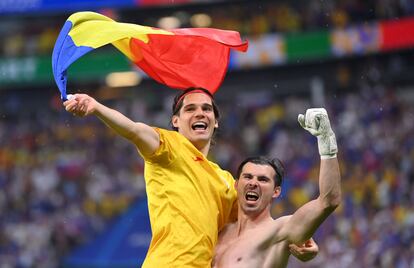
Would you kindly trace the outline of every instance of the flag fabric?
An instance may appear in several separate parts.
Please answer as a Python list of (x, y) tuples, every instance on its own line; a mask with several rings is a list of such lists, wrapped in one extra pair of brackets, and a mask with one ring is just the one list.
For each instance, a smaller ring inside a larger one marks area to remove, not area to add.
[(190, 87), (203, 87), (214, 93), (222, 83), (228, 67), (231, 49), (245, 52), (249, 43), (241, 41), (239, 32), (209, 28), (187, 28), (168, 30), (134, 24), (117, 22), (103, 15), (92, 12), (79, 12), (71, 15), (65, 23), (58, 37), (54, 47), (52, 58), (52, 65), (54, 77), (60, 91), (62, 100), (66, 100), (67, 70), (71, 64), (88, 52), (108, 44), (112, 44), (148, 75), (155, 80), (172, 88), (183, 89)]

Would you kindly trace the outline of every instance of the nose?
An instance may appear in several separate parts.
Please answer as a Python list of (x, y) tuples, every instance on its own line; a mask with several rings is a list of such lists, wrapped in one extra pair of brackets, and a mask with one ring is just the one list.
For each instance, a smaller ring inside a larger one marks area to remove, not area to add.
[(250, 179), (252, 180), (249, 180), (247, 184), (249, 188), (253, 188), (257, 187), (258, 183), (259, 182), (255, 179)]
[(204, 112), (202, 108), (203, 107), (198, 107), (195, 111), (195, 116), (198, 117), (204, 117)]

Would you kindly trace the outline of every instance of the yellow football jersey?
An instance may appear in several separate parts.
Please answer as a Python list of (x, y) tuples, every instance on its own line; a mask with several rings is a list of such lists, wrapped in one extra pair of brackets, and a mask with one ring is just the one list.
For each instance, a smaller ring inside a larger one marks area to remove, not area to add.
[(236, 220), (237, 212), (237, 195), (234, 185), (234, 180), (230, 173), (221, 169), (218, 165), (207, 160), (203, 154), (189, 141), (178, 132), (161, 129), (156, 129), (160, 136), (160, 146), (156, 152), (149, 157), (144, 157), (145, 163), (145, 178), (149, 212), (152, 231), (152, 240), (143, 267), (147, 268), (178, 267), (210, 267), (219, 231), (228, 223)]

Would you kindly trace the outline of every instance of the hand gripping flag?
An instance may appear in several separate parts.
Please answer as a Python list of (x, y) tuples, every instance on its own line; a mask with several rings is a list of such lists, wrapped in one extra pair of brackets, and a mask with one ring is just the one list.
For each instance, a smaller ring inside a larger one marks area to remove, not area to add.
[(245, 52), (249, 44), (242, 41), (238, 32), (208, 28), (188, 28), (167, 30), (127, 23), (120, 23), (100, 14), (92, 12), (78, 12), (70, 16), (64, 25), (55, 44), (52, 57), (52, 65), (54, 77), (60, 91), (62, 100), (66, 100), (67, 70), (71, 64), (88, 52), (110, 43), (124, 54), (148, 75), (159, 82), (173, 88), (184, 89), (191, 87), (203, 87), (214, 93), (218, 88), (223, 80), (227, 70), (231, 49)]

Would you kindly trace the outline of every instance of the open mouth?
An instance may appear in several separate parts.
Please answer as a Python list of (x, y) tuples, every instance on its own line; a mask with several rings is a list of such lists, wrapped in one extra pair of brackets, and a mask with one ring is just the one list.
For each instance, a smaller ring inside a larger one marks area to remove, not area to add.
[(245, 197), (247, 201), (257, 201), (259, 198), (259, 194), (255, 192), (251, 191), (247, 191), (249, 192), (246, 192)]
[(192, 125), (192, 129), (195, 130), (206, 130), (207, 128), (207, 123), (203, 122), (196, 122)]

